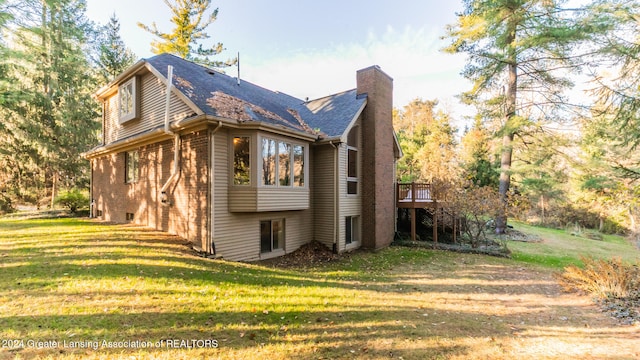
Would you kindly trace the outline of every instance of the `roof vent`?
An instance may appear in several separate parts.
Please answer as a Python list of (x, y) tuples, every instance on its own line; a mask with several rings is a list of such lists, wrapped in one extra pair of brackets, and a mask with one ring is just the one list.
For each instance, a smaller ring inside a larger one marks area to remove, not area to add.
[(206, 72), (211, 75), (215, 75), (215, 71), (211, 69), (208, 68), (204, 70), (206, 71)]

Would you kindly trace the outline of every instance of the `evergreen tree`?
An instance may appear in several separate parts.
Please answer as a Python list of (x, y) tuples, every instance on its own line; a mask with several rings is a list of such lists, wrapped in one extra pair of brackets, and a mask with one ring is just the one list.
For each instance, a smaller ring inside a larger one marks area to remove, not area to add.
[(513, 172), (514, 182), (519, 183), (518, 191), (529, 199), (530, 203), (535, 205), (538, 211), (537, 216), (539, 220), (535, 221), (545, 226), (550, 225), (561, 225), (564, 221), (558, 218), (550, 219), (551, 208), (560, 208), (566, 201), (568, 177), (571, 167), (569, 156), (564, 153), (573, 153), (575, 149), (569, 138), (560, 133), (544, 132), (522, 134), (524, 146), (519, 147), (516, 151), (518, 161), (514, 163)]
[(207, 66), (220, 67), (236, 64), (237, 59), (232, 59), (225, 62), (212, 60), (210, 58), (221, 53), (224, 49), (223, 44), (219, 42), (210, 47), (205, 48), (198, 42), (211, 38), (204, 30), (217, 19), (218, 11), (217, 7), (207, 15), (212, 0), (176, 0), (172, 2), (164, 0), (165, 4), (170, 8), (172, 14), (171, 21), (175, 26), (171, 33), (166, 33), (159, 30), (155, 22), (148, 26), (139, 22), (138, 26), (159, 38), (151, 44), (152, 52), (156, 54), (169, 53)]
[(595, 88), (595, 93), (598, 97), (598, 104), (596, 117), (612, 115), (613, 125), (617, 125), (619, 132), (618, 138), (622, 141), (623, 146), (630, 145), (633, 149), (640, 144), (640, 102), (638, 91), (640, 87), (640, 13), (640, 5), (638, 1), (607, 0), (598, 0), (590, 8), (590, 14), (589, 21), (599, 23), (608, 30), (595, 39), (601, 56), (596, 63), (597, 67), (593, 69)]
[(482, 124), (481, 120), (478, 116), (475, 121), (473, 127), (464, 134), (461, 140), (460, 159), (464, 179), (479, 187), (483, 187), (487, 186), (498, 189), (499, 163), (496, 165), (494, 154), (491, 147), (491, 136)]
[[(7, 59), (8, 51), (6, 44), (4, 40), (6, 33), (6, 25), (11, 18), (11, 16), (5, 8), (6, 4), (6, 0), (0, 0), (0, 110), (6, 101), (8, 96), (7, 92), (10, 87), (11, 82), (9, 81), (7, 71), (7, 65), (3, 60)], [(0, 132), (2, 129), (2, 124), (0, 124)]]
[(465, 101), (485, 106), (491, 110), (489, 116), (500, 120), (500, 134), (502, 138), (501, 163), (499, 190), (505, 209), (496, 220), (496, 233), (504, 233), (507, 224), (506, 207), (511, 178), (511, 167), (515, 135), (534, 121), (554, 117), (554, 111), (562, 108), (567, 102), (561, 91), (572, 84), (565, 76), (577, 69), (580, 57), (572, 53), (572, 45), (587, 38), (595, 29), (588, 24), (578, 23), (579, 12), (561, 7), (564, 1), (550, 0), (465, 0), (463, 13), (459, 14), (457, 23), (447, 28), (447, 37), (453, 42), (444, 50), (454, 53), (465, 53), (470, 57), (462, 74), (473, 82), (473, 88), (462, 96)]
[(49, 196), (53, 199), (59, 187), (86, 186), (88, 182), (88, 164), (79, 154), (96, 143), (99, 124), (97, 111), (100, 107), (91, 96), (97, 85), (87, 55), (87, 37), (93, 30), (84, 15), (86, 5), (83, 0), (48, 0), (44, 1), (22, 0), (20, 5), (29, 7), (31, 11), (23, 13), (13, 34), (11, 75), (17, 80), (12, 90), (18, 98), (11, 107), (4, 109), (9, 112), (8, 130), (5, 134), (7, 142), (3, 144), (2, 161), (8, 165), (7, 171), (18, 196), (26, 200), (40, 201)]
[(120, 23), (115, 13), (110, 18), (108, 23), (102, 27), (103, 36), (99, 41), (99, 51), (98, 65), (100, 74), (102, 78), (102, 82), (106, 83), (112, 80), (135, 62), (136, 58), (134, 53), (125, 45), (120, 35)]

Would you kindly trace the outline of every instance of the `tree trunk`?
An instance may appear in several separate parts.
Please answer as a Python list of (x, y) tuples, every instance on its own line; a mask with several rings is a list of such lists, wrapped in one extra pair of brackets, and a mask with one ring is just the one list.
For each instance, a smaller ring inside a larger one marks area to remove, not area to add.
[(516, 30), (516, 20), (514, 16), (510, 16), (508, 25), (506, 42), (508, 47), (507, 51), (508, 70), (508, 80), (505, 98), (505, 119), (503, 131), (503, 141), (501, 153), (501, 168), (499, 180), (499, 196), (502, 203), (502, 206), (496, 219), (496, 234), (505, 234), (507, 226), (507, 197), (510, 185), (510, 181), (512, 157), (512, 145), (517, 127), (514, 123), (516, 112), (517, 86), (517, 59), (515, 50)]
[(604, 223), (605, 217), (604, 215), (600, 215), (599, 218), (599, 232), (603, 232), (604, 228)]
[(512, 142), (514, 137), (513, 133), (503, 135), (503, 148), (501, 156), (501, 170), (499, 180), (499, 194), (502, 205), (499, 210), (499, 214), (496, 218), (496, 234), (503, 234), (506, 232), (507, 224), (507, 197), (510, 184), (510, 174), (512, 155)]
[(57, 193), (57, 188), (58, 174), (55, 170), (53, 173), (52, 184), (51, 200), (50, 204), (50, 208), (53, 210), (55, 204), (55, 200)]
[(540, 195), (540, 200), (541, 218), (541, 222), (544, 227), (545, 225), (545, 206), (544, 195)]

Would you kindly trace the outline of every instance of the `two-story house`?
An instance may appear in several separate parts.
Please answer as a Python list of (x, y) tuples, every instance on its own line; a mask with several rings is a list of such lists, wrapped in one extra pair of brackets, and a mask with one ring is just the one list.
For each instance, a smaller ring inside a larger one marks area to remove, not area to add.
[(392, 127), (392, 79), (376, 65), (357, 71), (355, 89), (313, 100), (304, 100), (269, 90), (168, 54), (162, 54), (138, 62), (96, 93), (103, 106), (102, 144), (84, 154), (91, 164), (92, 215), (106, 221), (135, 223), (176, 234), (189, 240), (201, 251), (233, 260), (258, 260), (288, 253), (315, 239), (337, 252), (363, 247), (375, 249), (387, 246), (393, 239), (395, 224), (394, 182), (396, 159), (402, 155)]

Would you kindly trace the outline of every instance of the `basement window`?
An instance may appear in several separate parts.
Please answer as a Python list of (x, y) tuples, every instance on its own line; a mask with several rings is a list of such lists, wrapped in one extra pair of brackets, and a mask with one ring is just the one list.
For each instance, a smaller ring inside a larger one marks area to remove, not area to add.
[(275, 251), (284, 249), (284, 219), (278, 219), (276, 220), (270, 220), (260, 221), (260, 248), (261, 254), (270, 253)]
[(129, 221), (133, 221), (134, 219), (134, 213), (126, 213), (126, 220)]
[(125, 152), (125, 183), (134, 183), (138, 181), (139, 177), (139, 157), (138, 150), (131, 151)]
[(345, 244), (347, 245), (359, 242), (360, 238), (359, 233), (360, 226), (359, 225), (359, 216), (347, 216), (345, 219)]

